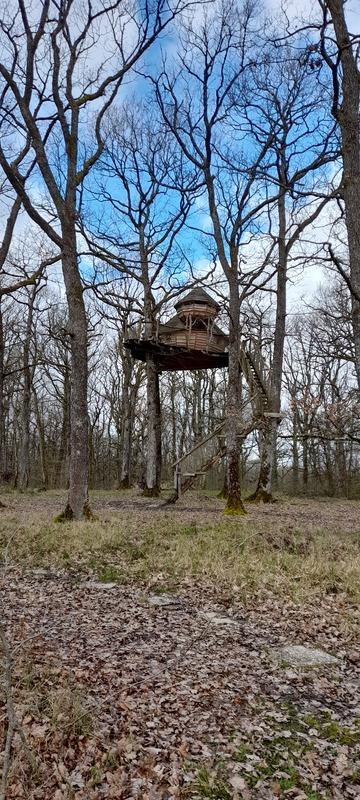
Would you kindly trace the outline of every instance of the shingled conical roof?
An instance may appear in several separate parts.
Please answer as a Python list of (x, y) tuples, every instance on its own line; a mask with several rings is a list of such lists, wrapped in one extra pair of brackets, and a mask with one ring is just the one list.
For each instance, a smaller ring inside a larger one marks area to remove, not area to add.
[(209, 295), (200, 287), (197, 287), (192, 290), (174, 305), (176, 309), (180, 308), (185, 305), (200, 304), (205, 304), (219, 310), (220, 308), (219, 304)]

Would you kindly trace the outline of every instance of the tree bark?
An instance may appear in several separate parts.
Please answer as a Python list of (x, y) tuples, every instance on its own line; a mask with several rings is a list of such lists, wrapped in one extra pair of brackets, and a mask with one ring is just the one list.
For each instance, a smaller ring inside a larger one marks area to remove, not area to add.
[(23, 349), (23, 361), (22, 365), (23, 383), (20, 418), (20, 436), (16, 487), (22, 492), (28, 487), (30, 474), (30, 428), (31, 406), (32, 372), (30, 361), (30, 352), (33, 323), (34, 304), (38, 287), (35, 285), (31, 291), (29, 301)]
[[(277, 277), (276, 306), (276, 315), (270, 389), (270, 411), (280, 414), (281, 406), (281, 396), (284, 350), (286, 327), (286, 292), (287, 270), (286, 221), (286, 169), (285, 154), (282, 150), (279, 161), (278, 174), (280, 190), (277, 204), (278, 216), (278, 254)], [(256, 490), (249, 500), (255, 503), (273, 503), (273, 474), (276, 456), (277, 440), (277, 432), (280, 418), (270, 418), (264, 420), (262, 431), (262, 444), (260, 456), (260, 470)]]
[(146, 476), (146, 485), (145, 494), (148, 496), (157, 496), (160, 494), (161, 482), (161, 417), (160, 408), (159, 377), (155, 360), (148, 354), (146, 363), (147, 373), (147, 453)]
[[(342, 101), (339, 107), (338, 68), (332, 65), (334, 88), (333, 114), (340, 127), (342, 146), (343, 170), (342, 191), (345, 207), (345, 217), (348, 240), (350, 268), (350, 280), (353, 291), (352, 296), (352, 324), (354, 340), (355, 360), (355, 365), (358, 387), (360, 392), (360, 303), (358, 299), (360, 295), (360, 230), (359, 219), (360, 197), (360, 72), (357, 64), (355, 50), (356, 44), (352, 42), (347, 27), (345, 15), (345, 5), (343, 0), (327, 0), (327, 6), (330, 12), (335, 34), (342, 70)], [(329, 64), (329, 58), (323, 48), (325, 59)]]
[(228, 390), (226, 412), (226, 439), (227, 461), (227, 501), (225, 510), (227, 514), (246, 514), (241, 497), (240, 472), (239, 442), (240, 430), (240, 365), (239, 361), (240, 347), (240, 335), (239, 331), (240, 317), (240, 301), (237, 274), (233, 280), (229, 280), (229, 351)]
[(60, 438), (60, 445), (56, 461), (55, 478), (55, 484), (58, 488), (64, 485), (68, 488), (69, 477), (68, 473), (69, 469), (70, 441), (70, 369), (68, 363), (64, 362), (64, 380), (63, 389), (62, 412), (62, 422)]
[(88, 372), (87, 333), (87, 323), (82, 284), (77, 261), (75, 224), (63, 222), (62, 227), (63, 246), (62, 255), (62, 266), (68, 305), (71, 348), (70, 430), (70, 465), (68, 502), (64, 514), (64, 518), (77, 519), (91, 515), (88, 499), (88, 424), (87, 401)]
[(5, 390), (4, 381), (4, 352), (5, 344), (4, 337), (3, 320), (1, 302), (1, 295), (0, 297), (0, 482), (4, 481), (7, 472), (6, 461), (5, 421), (5, 409), (4, 394)]
[(123, 348), (122, 362), (123, 372), (122, 410), (121, 433), (121, 465), (119, 487), (125, 489), (129, 488), (131, 484), (130, 468), (131, 464), (131, 447), (132, 425), (132, 414), (130, 394), (131, 374), (132, 369), (131, 356), (127, 349)]

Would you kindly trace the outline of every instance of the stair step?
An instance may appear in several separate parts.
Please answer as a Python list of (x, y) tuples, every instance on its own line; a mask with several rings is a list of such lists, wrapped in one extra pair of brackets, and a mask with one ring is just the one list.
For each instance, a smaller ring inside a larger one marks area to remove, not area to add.
[(181, 473), (182, 475), (182, 477), (194, 477), (207, 474), (203, 471), (201, 472), (185, 473)]

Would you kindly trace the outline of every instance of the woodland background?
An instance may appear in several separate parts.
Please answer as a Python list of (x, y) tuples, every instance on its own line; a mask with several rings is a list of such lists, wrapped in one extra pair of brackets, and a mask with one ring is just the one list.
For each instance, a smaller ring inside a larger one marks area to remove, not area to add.
[[(296, 20), (293, 14), (252, 4), (198, 3), (157, 4), (139, 9), (117, 3), (96, 13), (89, 4), (76, 19), (76, 3), (45, 3), (40, 16), (19, 1), (4, 12), (0, 165), (3, 171), (1, 189), (4, 235), (1, 251), (0, 302), (0, 469), (2, 481), (19, 489), (65, 487), (77, 478), (85, 486), (88, 459), (90, 489), (145, 483), (149, 419), (144, 365), (133, 362), (123, 343), (130, 326), (153, 333), (159, 321), (167, 318), (181, 291), (202, 283), (222, 305), (221, 325), (230, 332), (233, 353), (244, 340), (254, 342), (263, 360), (274, 410), (284, 412), (284, 420), (275, 434), (274, 481), (283, 492), (359, 496), (359, 261), (357, 203), (359, 189), (358, 42), (356, 11), (335, 0)], [(171, 463), (216, 426), (247, 392), (245, 381), (231, 370), (161, 375), (163, 481), (172, 481)], [(264, 434), (261, 428), (250, 435), (239, 451), (241, 478), (248, 484), (256, 481)], [(209, 479), (212, 489), (222, 486), (223, 467)], [(71, 452), (81, 454), (69, 477)], [(291, 302), (285, 299), (291, 285)]]

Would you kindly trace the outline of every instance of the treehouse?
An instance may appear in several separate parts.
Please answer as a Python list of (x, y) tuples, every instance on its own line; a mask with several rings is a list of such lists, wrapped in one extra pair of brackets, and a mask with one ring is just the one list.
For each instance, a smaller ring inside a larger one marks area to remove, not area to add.
[(131, 352), (134, 358), (145, 361), (150, 355), (157, 364), (159, 371), (173, 371), (192, 370), (228, 367), (228, 338), (219, 327), (215, 321), (220, 309), (219, 304), (215, 301), (201, 288), (195, 288), (175, 304), (176, 314), (166, 322), (159, 325), (157, 336), (152, 339), (138, 338), (134, 335), (130, 335), (124, 344)]

